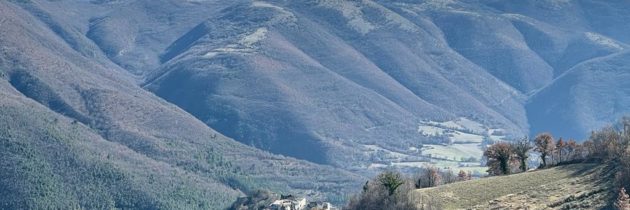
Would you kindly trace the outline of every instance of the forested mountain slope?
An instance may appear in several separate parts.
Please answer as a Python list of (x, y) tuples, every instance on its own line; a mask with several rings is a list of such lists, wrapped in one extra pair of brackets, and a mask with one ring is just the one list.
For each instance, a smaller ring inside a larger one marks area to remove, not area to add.
[[(122, 69), (95, 54), (91, 56), (83, 55), (62, 39), (58, 33), (71, 35), (72, 31), (56, 32), (15, 4), (4, 1), (0, 3), (1, 24), (0, 31), (0, 78), (1, 99), (0, 132), (2, 163), (0, 191), (5, 196), (0, 196), (2, 208), (17, 209), (81, 206), (85, 208), (191, 209), (224, 208), (245, 192), (262, 188), (274, 189), (279, 192), (308, 194), (314, 197), (339, 197), (358, 185), (360, 177), (344, 171), (267, 153), (241, 144), (218, 133), (185, 112), (137, 86), (131, 76)], [(76, 37), (78, 42), (87, 41), (84, 37)], [(60, 25), (55, 30), (62, 30), (68, 26)]]
[[(352, 152), (353, 148), (375, 145), (405, 154), (408, 148), (431, 140), (417, 132), (416, 127), (426, 120), (445, 122), (464, 117), (513, 137), (545, 131), (572, 138), (584, 138), (588, 131), (617, 118), (628, 111), (624, 106), (601, 105), (599, 101), (606, 100), (613, 104), (622, 104), (628, 97), (628, 85), (623, 82), (627, 71), (623, 65), (597, 70), (612, 72), (590, 79), (592, 70), (576, 70), (588, 63), (596, 64), (612, 59), (624, 62), (616, 54), (622, 54), (627, 46), (623, 34), (628, 24), (608, 16), (626, 17), (617, 9), (627, 7), (627, 2), (559, 1), (526, 2), (514, 1), (255, 1), (237, 3), (211, 15), (172, 43), (161, 55), (163, 64), (157, 69), (150, 69), (145, 80), (145, 87), (189, 112), (212, 127), (227, 135), (245, 143), (274, 152), (323, 163), (347, 166), (348, 160), (369, 160), (363, 151)], [(313, 154), (299, 145), (307, 145), (320, 151)], [(566, 80), (569, 75), (586, 79)], [(609, 83), (603, 87), (593, 83)], [(594, 88), (580, 92), (585, 86)]]
[[(262, 188), (343, 199), (343, 194), (357, 185), (376, 168), (403, 163), (419, 164), (428, 161), (421, 145), (430, 143), (446, 159), (465, 159), (461, 151), (479, 156), (478, 148), (483, 140), (509, 139), (548, 130), (559, 136), (582, 139), (590, 131), (616, 119), (629, 111), (630, 89), (627, 51), (630, 29), (628, 1), (566, 0), (523, 1), (481, 0), (450, 1), (364, 0), (359, 1), (307, 0), (228, 1), (208, 0), (0, 0), (0, 66), (2, 97), (2, 139), (8, 146), (0, 152), (7, 157), (24, 160), (40, 174), (53, 174), (47, 185), (60, 186), (68, 203), (82, 205), (94, 198), (108, 198), (116, 205), (128, 190), (144, 193), (129, 205), (169, 206), (186, 202), (175, 196), (162, 200), (174, 193), (190, 193), (197, 204), (210, 203), (224, 206), (243, 191)], [(131, 188), (122, 188), (83, 198), (78, 184), (102, 175), (86, 175), (70, 180), (62, 179), (87, 167), (101, 168), (109, 174), (123, 174), (122, 178), (108, 177), (114, 183), (130, 183)], [(19, 182), (17, 170), (7, 170), (7, 182), (25, 189), (33, 183)], [(146, 187), (148, 173), (155, 182), (172, 184), (158, 191)], [(188, 186), (192, 179), (202, 183), (189, 192), (179, 192), (177, 186)], [(19, 161), (6, 161), (2, 167), (21, 168)], [(212, 189), (224, 189), (226, 193), (217, 196), (206, 190), (206, 186)], [(55, 162), (56, 157), (75, 161), (70, 165)], [(462, 143), (455, 146), (444, 143), (445, 139)], [(66, 151), (55, 157), (50, 151)], [(27, 161), (45, 164), (38, 168)], [(130, 165), (156, 166), (149, 169)], [(189, 178), (172, 179), (180, 174)], [(20, 153), (23, 148), (32, 153)]]

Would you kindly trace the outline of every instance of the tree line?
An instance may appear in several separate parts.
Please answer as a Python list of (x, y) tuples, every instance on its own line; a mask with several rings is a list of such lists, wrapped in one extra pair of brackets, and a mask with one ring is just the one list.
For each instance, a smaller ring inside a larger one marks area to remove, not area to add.
[[(544, 169), (558, 165), (587, 162), (598, 163), (611, 168), (614, 174), (614, 191), (618, 192), (618, 196), (612, 206), (617, 209), (630, 210), (630, 197), (625, 191), (630, 185), (630, 118), (624, 118), (618, 123), (592, 132), (588, 139), (580, 143), (573, 139), (565, 140), (561, 138), (556, 139), (549, 133), (543, 133), (536, 135), (534, 139), (524, 138), (509, 142), (496, 142), (485, 149), (483, 155), (486, 160), (489, 175), (493, 176), (524, 172), (532, 168)], [(434, 200), (417, 200), (423, 197), (410, 195), (413, 189), (437, 186), (443, 184), (472, 179), (470, 172), (461, 171), (456, 174), (450, 170), (442, 171), (438, 168), (428, 167), (416, 174), (414, 178), (407, 178), (398, 172), (392, 171), (387, 171), (380, 174), (375, 178), (365, 183), (362, 192), (352, 198), (344, 209), (351, 210), (363, 210), (378, 209), (382, 210), (397, 209), (413, 210), (418, 209), (441, 209), (442, 205)], [(539, 159), (539, 165), (535, 167), (527, 166), (531, 156)]]
[[(581, 143), (571, 140), (566, 141), (560, 138), (556, 141), (550, 133), (542, 133), (537, 135), (532, 142), (527, 137), (520, 140), (509, 142), (498, 142), (487, 147), (483, 154), (490, 175), (502, 175), (526, 171), (530, 167), (526, 165), (531, 154), (538, 154), (540, 161), (540, 165), (536, 168), (545, 168), (563, 164), (581, 162), (589, 162), (610, 164), (615, 163), (615, 168), (622, 169), (627, 163), (628, 147), (630, 140), (630, 118), (625, 118), (614, 126), (608, 126), (592, 132), (589, 138)], [(630, 184), (630, 179), (626, 181)]]
[(590, 157), (595, 149), (592, 141), (588, 140), (583, 143), (579, 143), (572, 139), (566, 141), (561, 138), (556, 141), (550, 133), (540, 133), (532, 142), (526, 137), (522, 139), (510, 142), (499, 142), (490, 146), (484, 151), (483, 155), (486, 160), (489, 175), (504, 175), (514, 173), (527, 171), (529, 169), (528, 162), (530, 155), (536, 153), (540, 159), (540, 165), (536, 168), (545, 168), (556, 165), (583, 161)]
[(487, 160), (488, 172), (491, 175), (505, 175), (513, 173), (523, 172), (528, 170), (527, 162), (530, 154), (537, 154), (541, 160), (538, 169), (552, 167), (556, 165), (583, 162), (597, 163), (609, 168), (614, 172), (614, 191), (618, 192), (618, 196), (613, 205), (616, 209), (626, 210), (630, 210), (630, 199), (626, 191), (630, 185), (630, 118), (626, 117), (614, 125), (607, 126), (598, 130), (592, 131), (590, 137), (581, 143), (572, 140), (564, 141), (561, 137), (556, 141), (552, 135), (548, 133), (538, 134), (532, 142), (527, 137), (517, 141), (496, 143), (488, 147), (484, 152), (484, 156)]
[(415, 189), (434, 187), (445, 184), (468, 180), (472, 180), (472, 172), (461, 170), (457, 173), (450, 169), (442, 170), (438, 167), (428, 166), (416, 173), (411, 177), (406, 177), (398, 171), (386, 171), (380, 174), (375, 178), (365, 183), (362, 192), (351, 198), (347, 206), (342, 209), (347, 210), (412, 210), (421, 209), (425, 210), (438, 209), (442, 209), (440, 203), (430, 199), (425, 200), (421, 197), (411, 195), (411, 192)]

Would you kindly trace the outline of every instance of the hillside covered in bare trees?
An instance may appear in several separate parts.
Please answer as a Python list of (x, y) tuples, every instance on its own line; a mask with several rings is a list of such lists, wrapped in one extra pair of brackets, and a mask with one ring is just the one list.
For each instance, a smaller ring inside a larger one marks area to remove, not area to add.
[[(181, 0), (0, 0), (0, 209), (214, 209), (262, 207), (287, 203), (318, 208), (341, 207), (364, 209), (448, 208), (471, 204), (486, 206), (484, 199), (471, 198), (459, 204), (443, 198), (441, 189), (497, 180), (522, 179), (527, 187), (543, 186), (526, 178), (530, 175), (559, 177), (594, 166), (575, 182), (586, 188), (598, 172), (613, 178), (601, 181), (607, 190), (556, 197), (568, 202), (546, 206), (586, 205), (568, 200), (588, 197), (620, 200), (614, 206), (625, 207), (629, 178), (626, 121), (604, 128), (630, 111), (630, 0)], [(414, 195), (432, 189), (438, 190), (434, 199)], [(486, 185), (478, 189), (492, 191)]]

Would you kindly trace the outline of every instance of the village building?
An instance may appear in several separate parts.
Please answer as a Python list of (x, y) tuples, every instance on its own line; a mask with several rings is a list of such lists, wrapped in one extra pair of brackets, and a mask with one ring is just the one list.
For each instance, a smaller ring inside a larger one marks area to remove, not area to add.
[(270, 210), (336, 210), (330, 203), (326, 202), (311, 202), (307, 204), (307, 200), (304, 198), (300, 198), (290, 195), (285, 196), (283, 194), (280, 199), (273, 202), (269, 207)]
[(290, 195), (286, 196), (282, 195), (280, 200), (275, 201), (270, 205), (270, 209), (273, 210), (303, 210), (307, 207), (306, 206), (307, 203), (305, 198), (300, 198)]

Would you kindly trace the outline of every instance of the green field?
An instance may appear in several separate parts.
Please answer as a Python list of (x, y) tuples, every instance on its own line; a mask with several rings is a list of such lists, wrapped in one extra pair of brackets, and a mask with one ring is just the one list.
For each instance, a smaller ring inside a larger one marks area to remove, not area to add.
[(454, 144), (446, 146), (444, 145), (430, 145), (428, 144), (424, 146), (429, 149), (423, 150), (423, 154), (426, 155), (430, 154), (436, 158), (442, 158), (450, 160), (459, 161), (463, 158), (474, 158), (479, 159), (483, 156), (483, 152), (479, 146), (479, 144), (473, 143), (471, 144)]
[(476, 174), (483, 174), (485, 175), (488, 168), (487, 167), (477, 166), (470, 166), (464, 167), (460, 166), (460, 162), (446, 161), (437, 161), (434, 163), (432, 163), (434, 166), (442, 169), (450, 168), (455, 173), (459, 172), (461, 170), (468, 172), (472, 172)]
[(506, 176), (491, 177), (462, 182), (431, 188), (416, 190), (411, 196), (420, 201), (431, 201), (442, 204), (444, 209), (600, 209), (606, 207), (611, 197), (610, 190), (612, 186), (610, 179), (601, 179), (601, 175), (607, 174), (603, 167), (592, 164), (576, 164)]

